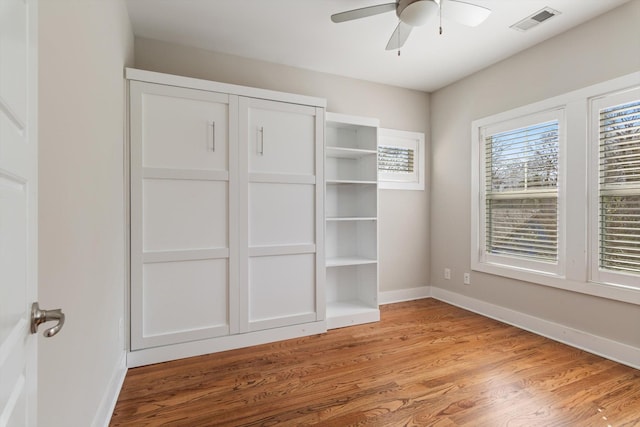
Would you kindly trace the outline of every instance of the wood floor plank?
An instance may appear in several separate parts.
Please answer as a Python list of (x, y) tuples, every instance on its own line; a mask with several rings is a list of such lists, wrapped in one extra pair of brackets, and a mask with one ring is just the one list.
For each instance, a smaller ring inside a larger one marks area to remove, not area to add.
[(380, 322), (333, 330), (323, 334), (131, 369), (127, 375), (111, 421), (111, 426), (288, 426), (308, 425), (331, 426), (582, 426), (640, 426), (640, 371), (432, 299), (426, 299), (382, 306)]

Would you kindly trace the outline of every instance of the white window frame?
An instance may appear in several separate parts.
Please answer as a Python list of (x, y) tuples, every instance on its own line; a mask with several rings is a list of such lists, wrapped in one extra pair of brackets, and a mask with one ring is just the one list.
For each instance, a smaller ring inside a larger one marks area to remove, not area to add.
[[(566, 136), (564, 114), (564, 108), (555, 108), (545, 111), (539, 111), (520, 116), (515, 115), (511, 118), (507, 113), (500, 121), (473, 122), (478, 125), (475, 136), (474, 148), (479, 151), (474, 155), (477, 178), (474, 183), (476, 198), (473, 203), (477, 210), (477, 216), (474, 215), (477, 230), (476, 241), (478, 255), (472, 268), (482, 271), (493, 272), (503, 270), (510, 270), (534, 273), (560, 277), (564, 276), (565, 246), (565, 235), (564, 231), (565, 217), (565, 202), (562, 196), (565, 192), (564, 165), (565, 140)], [(487, 136), (551, 121), (557, 121), (559, 125), (558, 142), (558, 180), (557, 195), (558, 217), (557, 242), (557, 262), (538, 261), (514, 256), (491, 254), (486, 251), (486, 188), (485, 178), (486, 174), (485, 149), (486, 136)], [(508, 275), (507, 271), (503, 271), (502, 275)]]
[(589, 104), (589, 129), (590, 153), (590, 186), (593, 190), (590, 195), (589, 211), (590, 245), (589, 251), (590, 275), (590, 281), (621, 286), (628, 286), (633, 289), (640, 281), (640, 276), (634, 274), (609, 270), (600, 268), (600, 221), (599, 216), (600, 212), (600, 185), (599, 181), (600, 161), (599, 150), (600, 146), (599, 135), (599, 113), (601, 109), (640, 100), (640, 87), (591, 98)]
[(425, 156), (424, 152), (425, 136), (423, 133), (390, 129), (378, 128), (378, 146), (387, 146), (405, 148), (414, 150), (414, 173), (396, 173), (385, 171), (378, 171), (379, 189), (409, 190), (424, 190), (425, 186)]
[[(604, 96), (640, 88), (640, 71), (630, 74), (487, 117), (475, 120), (471, 124), (471, 241), (470, 254), (472, 270), (590, 295), (640, 305), (640, 284), (634, 277), (630, 285), (619, 278), (624, 274), (610, 275), (596, 274), (591, 266), (594, 258), (594, 229), (597, 225), (597, 214), (593, 199), (598, 197), (597, 187), (593, 186), (594, 174), (598, 175), (599, 169), (595, 168), (590, 139), (590, 110), (591, 100)], [(565, 152), (560, 152), (560, 178), (563, 187), (559, 192), (559, 197), (564, 200), (564, 212), (560, 218), (564, 247), (558, 257), (564, 260), (564, 265), (555, 273), (542, 272), (527, 268), (486, 262), (480, 256), (479, 220), (480, 208), (480, 183), (485, 184), (479, 173), (480, 128), (486, 126), (552, 109), (565, 109)]]

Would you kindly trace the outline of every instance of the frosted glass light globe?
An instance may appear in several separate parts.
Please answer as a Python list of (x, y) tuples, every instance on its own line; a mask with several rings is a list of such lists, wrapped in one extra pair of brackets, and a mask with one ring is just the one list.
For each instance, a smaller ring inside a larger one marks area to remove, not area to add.
[(400, 3), (399, 12), (399, 19), (406, 24), (413, 26), (420, 26), (426, 23), (431, 16), (437, 14), (438, 4), (433, 0), (417, 0), (402, 8), (402, 2)]

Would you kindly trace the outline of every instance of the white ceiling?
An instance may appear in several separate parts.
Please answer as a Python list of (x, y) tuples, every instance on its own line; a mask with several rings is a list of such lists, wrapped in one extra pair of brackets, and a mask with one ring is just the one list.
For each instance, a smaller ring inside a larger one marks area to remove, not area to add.
[[(448, 21), (443, 21), (444, 35), (438, 35), (438, 19), (434, 16), (426, 25), (414, 29), (399, 57), (396, 51), (385, 51), (385, 46), (398, 21), (394, 12), (338, 24), (331, 23), (330, 15), (347, 10), (390, 2), (384, 0), (126, 0), (135, 35), (276, 63), (430, 92), (464, 77), (618, 6), (629, 0), (464, 0), (492, 9), (492, 15), (478, 27), (470, 28)], [(560, 14), (526, 32), (513, 31), (509, 26), (547, 6), (559, 10)]]

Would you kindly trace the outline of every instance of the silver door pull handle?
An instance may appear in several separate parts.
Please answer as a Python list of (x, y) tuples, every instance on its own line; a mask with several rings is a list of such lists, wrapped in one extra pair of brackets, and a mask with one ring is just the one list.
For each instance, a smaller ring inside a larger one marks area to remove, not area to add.
[(264, 155), (264, 127), (260, 127), (259, 130), (259, 131), (261, 135), (261, 140), (260, 147), (258, 152), (260, 155)]
[(41, 310), (37, 301), (32, 304), (31, 315), (31, 333), (33, 334), (37, 333), (38, 327), (40, 324), (51, 321), (57, 320), (59, 322), (54, 326), (45, 330), (43, 335), (48, 338), (52, 337), (58, 333), (64, 325), (65, 319), (65, 315), (61, 309), (47, 310)]

